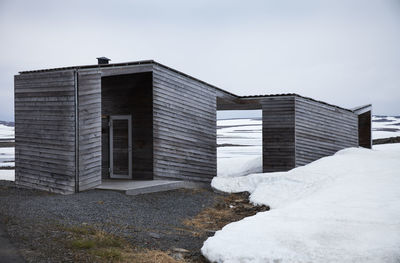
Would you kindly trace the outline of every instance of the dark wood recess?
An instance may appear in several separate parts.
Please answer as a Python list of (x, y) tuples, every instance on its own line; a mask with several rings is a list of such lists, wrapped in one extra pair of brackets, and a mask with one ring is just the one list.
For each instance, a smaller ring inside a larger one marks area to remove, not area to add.
[(15, 181), (18, 185), (47, 191), (66, 194), (74, 192), (75, 182), (75, 119), (74, 74), (73, 70), (59, 71), (18, 75), (14, 77), (15, 91)]
[(189, 179), (189, 180), (209, 182), (216, 174), (216, 92), (215, 88), (166, 68), (155, 65), (153, 71), (153, 114), (154, 146), (154, 174), (155, 178)]
[(132, 179), (153, 179), (153, 121), (152, 92), (152, 72), (144, 72), (142, 73), (110, 76), (102, 78), (102, 143), (103, 147), (102, 178), (109, 178), (109, 130), (108, 121), (110, 115), (131, 115), (132, 119)]
[(371, 128), (371, 111), (368, 111), (359, 115), (358, 116), (358, 130), (359, 142), (359, 146), (371, 149), (372, 147)]

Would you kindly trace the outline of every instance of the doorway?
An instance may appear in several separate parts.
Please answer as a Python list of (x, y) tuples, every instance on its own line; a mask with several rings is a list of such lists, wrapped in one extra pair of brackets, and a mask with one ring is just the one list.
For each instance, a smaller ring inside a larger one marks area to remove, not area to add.
[(110, 178), (117, 179), (132, 179), (132, 120), (131, 115), (110, 115), (109, 132), (109, 148), (110, 152), (109, 154), (110, 162)]
[[(149, 180), (153, 179), (153, 105), (152, 72), (146, 72), (123, 75), (106, 76), (101, 78), (101, 103), (102, 125), (101, 135), (102, 137), (102, 179), (119, 178), (126, 178), (129, 180)], [(126, 136), (130, 133), (131, 157), (131, 176), (126, 177), (129, 163), (126, 161), (129, 156), (126, 151), (126, 146), (128, 143), (128, 138), (124, 137), (125, 151), (125, 156), (121, 159), (124, 163), (118, 164), (119, 160), (115, 155), (116, 149), (111, 150), (110, 146), (118, 144), (117, 138), (113, 138), (112, 144), (110, 138), (110, 126), (111, 116), (113, 116), (113, 129), (116, 130), (118, 125), (125, 125), (121, 131)], [(129, 115), (131, 120), (130, 131), (127, 131), (128, 120), (124, 119), (117, 121), (114, 116), (125, 116)], [(113, 164), (111, 162), (110, 153), (114, 151)], [(118, 166), (125, 167), (119, 173)], [(113, 169), (113, 176), (111, 176), (111, 169)], [(120, 174), (125, 175), (121, 177)]]

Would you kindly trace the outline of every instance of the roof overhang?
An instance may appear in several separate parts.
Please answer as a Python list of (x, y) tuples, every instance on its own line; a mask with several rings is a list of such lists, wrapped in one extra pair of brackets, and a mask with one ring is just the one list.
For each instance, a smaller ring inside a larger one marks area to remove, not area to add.
[(372, 111), (372, 104), (366, 104), (368, 105), (359, 106), (352, 109), (351, 109), (355, 114), (360, 115), (369, 111)]

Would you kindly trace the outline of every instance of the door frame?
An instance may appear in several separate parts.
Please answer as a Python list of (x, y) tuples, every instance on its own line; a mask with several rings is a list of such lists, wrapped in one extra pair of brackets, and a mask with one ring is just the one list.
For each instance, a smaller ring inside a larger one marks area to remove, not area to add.
[[(110, 115), (109, 124), (109, 164), (110, 178), (113, 179), (132, 179), (132, 125), (132, 119), (131, 115)], [(114, 161), (113, 154), (113, 121), (116, 120), (127, 120), (128, 122), (128, 171), (128, 175), (120, 175), (114, 174), (113, 168), (114, 163), (112, 162)]]

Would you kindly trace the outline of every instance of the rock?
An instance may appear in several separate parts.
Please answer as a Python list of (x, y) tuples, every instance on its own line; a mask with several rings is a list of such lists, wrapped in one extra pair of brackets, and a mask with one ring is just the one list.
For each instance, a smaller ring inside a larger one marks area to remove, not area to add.
[(150, 232), (149, 234), (152, 238), (159, 239), (162, 237), (158, 234), (153, 232)]
[(191, 251), (181, 248), (173, 248), (173, 251), (181, 253), (188, 253)]
[(245, 209), (252, 209), (255, 207), (253, 205), (249, 204), (244, 204), (241, 206)]
[(172, 256), (175, 260), (179, 261), (183, 261), (184, 259), (184, 257), (182, 253), (173, 253)]

